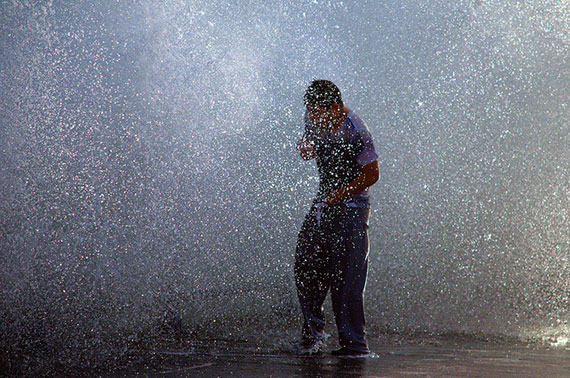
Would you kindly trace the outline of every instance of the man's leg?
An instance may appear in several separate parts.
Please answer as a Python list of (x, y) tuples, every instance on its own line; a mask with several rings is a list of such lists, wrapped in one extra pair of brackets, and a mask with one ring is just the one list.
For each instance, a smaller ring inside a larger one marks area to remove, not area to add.
[(330, 283), (328, 266), (329, 262), (328, 257), (322, 247), (320, 231), (313, 210), (307, 216), (299, 233), (295, 257), (295, 277), (300, 305), (304, 320), (303, 331), (303, 339), (308, 341), (318, 339), (324, 337), (324, 329), (325, 321), (323, 313), (323, 303), (326, 297)]
[(369, 351), (365, 336), (365, 322), (363, 297), (367, 274), (369, 245), (368, 236), (368, 224), (369, 208), (346, 208), (338, 220), (338, 238), (333, 244), (332, 252), (331, 293), (334, 312), (339, 334), (340, 346), (357, 352), (368, 353)]

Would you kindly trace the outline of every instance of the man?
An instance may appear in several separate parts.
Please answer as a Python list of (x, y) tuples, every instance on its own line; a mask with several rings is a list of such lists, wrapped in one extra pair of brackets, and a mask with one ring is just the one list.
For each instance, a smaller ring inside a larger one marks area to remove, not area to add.
[(305, 120), (305, 132), (298, 145), (301, 157), (306, 160), (316, 158), (320, 181), (318, 193), (299, 233), (295, 258), (295, 277), (299, 300), (304, 319), (301, 342), (298, 346), (298, 352), (308, 354), (317, 353), (321, 350), (328, 335), (324, 331), (323, 303), (330, 287), (333, 307), (341, 348), (332, 354), (340, 356), (365, 356), (370, 354), (365, 336), (363, 296), (366, 280), (369, 244), (368, 239), (368, 222), (370, 203), (367, 189), (380, 179), (377, 157), (368, 127), (357, 115), (343, 104), (340, 91), (335, 84), (326, 80), (317, 80), (312, 82), (305, 92), (304, 101), (306, 107)]

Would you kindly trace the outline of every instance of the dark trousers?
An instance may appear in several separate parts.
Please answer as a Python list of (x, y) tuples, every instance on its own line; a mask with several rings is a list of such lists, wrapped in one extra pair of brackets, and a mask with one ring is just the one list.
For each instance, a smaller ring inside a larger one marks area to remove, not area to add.
[(363, 298), (367, 272), (369, 247), (368, 232), (369, 208), (355, 208), (340, 204), (322, 208), (312, 207), (303, 224), (298, 237), (295, 260), (295, 276), (300, 305), (304, 317), (303, 338), (316, 338), (323, 334), (325, 322), (323, 312), (323, 303), (330, 288), (334, 314), (338, 330), (340, 345), (357, 351), (368, 352), (364, 328), (365, 324)]

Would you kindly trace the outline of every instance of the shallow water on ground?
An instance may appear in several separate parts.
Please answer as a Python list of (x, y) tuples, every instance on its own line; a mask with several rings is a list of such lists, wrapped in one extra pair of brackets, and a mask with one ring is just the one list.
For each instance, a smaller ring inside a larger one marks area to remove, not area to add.
[(570, 350), (518, 343), (477, 340), (467, 337), (417, 337), (384, 336), (370, 340), (371, 349), (377, 354), (377, 358), (358, 359), (336, 358), (329, 353), (337, 347), (333, 340), (321, 355), (310, 357), (301, 357), (278, 351), (241, 344), (210, 346), (210, 350), (199, 347), (160, 349), (153, 351), (130, 368), (98, 376), (104, 378), (135, 377), (163, 378), (200, 377), (346, 377), (354, 376), (371, 377), (555, 377), (568, 377), (570, 373)]

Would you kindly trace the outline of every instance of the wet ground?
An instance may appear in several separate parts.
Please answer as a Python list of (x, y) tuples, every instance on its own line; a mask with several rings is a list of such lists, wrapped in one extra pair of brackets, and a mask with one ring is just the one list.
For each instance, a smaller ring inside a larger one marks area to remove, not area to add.
[(281, 352), (266, 352), (236, 348), (226, 348), (210, 351), (159, 350), (153, 351), (147, 362), (141, 363), (126, 370), (99, 376), (107, 378), (130, 377), (169, 378), (194, 377), (570, 377), (570, 350), (528, 345), (511, 345), (503, 343), (455, 339), (438, 339), (425, 342), (406, 341), (397, 343), (374, 340), (370, 341), (371, 349), (377, 354), (377, 358), (359, 359), (338, 358), (331, 355), (332, 346), (321, 355), (313, 357), (301, 357)]

